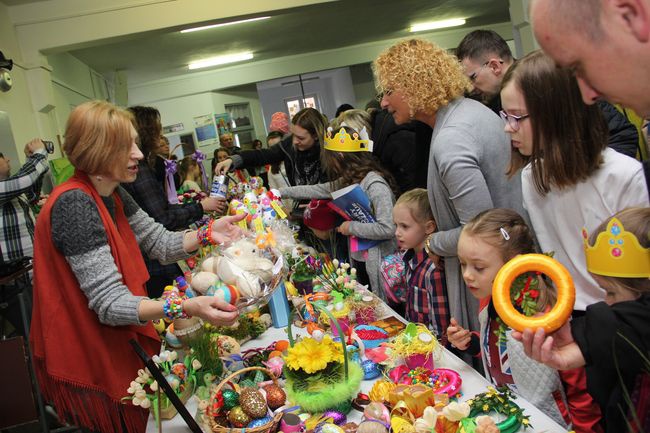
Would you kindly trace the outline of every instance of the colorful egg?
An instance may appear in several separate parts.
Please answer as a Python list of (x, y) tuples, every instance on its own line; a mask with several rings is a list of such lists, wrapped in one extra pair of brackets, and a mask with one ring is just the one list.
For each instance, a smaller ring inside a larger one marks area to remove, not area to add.
[(251, 387), (243, 388), (240, 394), (240, 406), (246, 414), (252, 418), (261, 418), (267, 415), (268, 409), (266, 401), (260, 392), (256, 389)]
[(361, 365), (364, 373), (364, 380), (371, 380), (376, 378), (381, 375), (381, 370), (378, 364), (370, 360), (364, 360)]
[(173, 374), (169, 374), (165, 376), (166, 380), (173, 389), (176, 390), (180, 387), (181, 381), (181, 380), (177, 375)]
[(268, 406), (272, 411), (284, 405), (286, 401), (286, 394), (284, 390), (277, 385), (273, 384), (269, 384), (263, 388), (266, 393), (266, 399)]
[(231, 389), (226, 389), (222, 391), (223, 402), (223, 406), (225, 410), (229, 410), (233, 408), (239, 404), (239, 394), (235, 391)]
[(213, 288), (211, 295), (218, 297), (222, 299), (226, 302), (232, 305), (236, 305), (240, 297), (239, 292), (235, 286), (231, 285), (223, 284), (223, 283)]
[(250, 422), (247, 426), (247, 428), (254, 428), (261, 427), (268, 423), (272, 421), (272, 417), (267, 416), (262, 418), (256, 419)]
[(248, 425), (252, 421), (251, 417), (244, 412), (241, 406), (236, 406), (230, 410), (228, 415), (228, 419), (232, 426), (238, 428), (242, 428)]
[(170, 371), (175, 375), (182, 381), (184, 381), (187, 373), (187, 368), (184, 364), (179, 362), (172, 365)]

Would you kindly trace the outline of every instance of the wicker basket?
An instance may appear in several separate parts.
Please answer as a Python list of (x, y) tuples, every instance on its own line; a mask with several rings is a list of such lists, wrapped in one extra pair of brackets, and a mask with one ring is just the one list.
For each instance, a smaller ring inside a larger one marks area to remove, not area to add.
[[(262, 426), (254, 428), (238, 428), (224, 427), (216, 423), (213, 417), (206, 415), (207, 422), (212, 432), (217, 433), (275, 433), (283, 416), (283, 412), (279, 412), (272, 416), (271, 421)], [(219, 385), (212, 391), (209, 404), (211, 406), (215, 397), (225, 385), (232, 381), (235, 377), (248, 372), (258, 370), (263, 372), (272, 379), (275, 385), (279, 385), (277, 379), (273, 373), (267, 369), (260, 367), (247, 367), (233, 373), (221, 381)]]

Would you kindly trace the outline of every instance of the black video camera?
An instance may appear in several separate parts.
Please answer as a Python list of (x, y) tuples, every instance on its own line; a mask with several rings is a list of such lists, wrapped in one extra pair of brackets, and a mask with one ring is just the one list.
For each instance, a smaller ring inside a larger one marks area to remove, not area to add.
[(52, 154), (54, 151), (54, 143), (51, 141), (41, 140), (43, 143), (47, 152), (47, 153)]

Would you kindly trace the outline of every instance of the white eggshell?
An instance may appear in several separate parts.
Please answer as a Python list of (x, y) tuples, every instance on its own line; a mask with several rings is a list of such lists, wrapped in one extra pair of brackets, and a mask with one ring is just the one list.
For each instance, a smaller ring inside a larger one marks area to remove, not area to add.
[(205, 294), (209, 287), (218, 283), (219, 279), (215, 273), (209, 272), (198, 272), (192, 276), (192, 279), (190, 284), (193, 290), (201, 294)]

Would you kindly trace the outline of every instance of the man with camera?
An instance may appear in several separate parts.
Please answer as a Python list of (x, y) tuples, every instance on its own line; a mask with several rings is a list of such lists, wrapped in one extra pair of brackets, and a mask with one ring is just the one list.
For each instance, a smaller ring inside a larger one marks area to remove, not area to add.
[[(4, 277), (19, 269), (17, 265), (23, 257), (32, 257), (33, 251), (34, 219), (31, 207), (39, 198), (40, 191), (44, 174), (48, 171), (47, 152), (45, 143), (40, 139), (33, 139), (25, 145), (26, 162), (15, 175), (11, 175), (10, 160), (0, 152), (0, 236), (1, 270), (0, 274)], [(10, 321), (19, 334), (22, 329), (19, 311), (16, 304), (15, 295), (22, 290), (31, 301), (31, 279), (28, 274), (13, 281), (0, 286), (0, 314)]]

